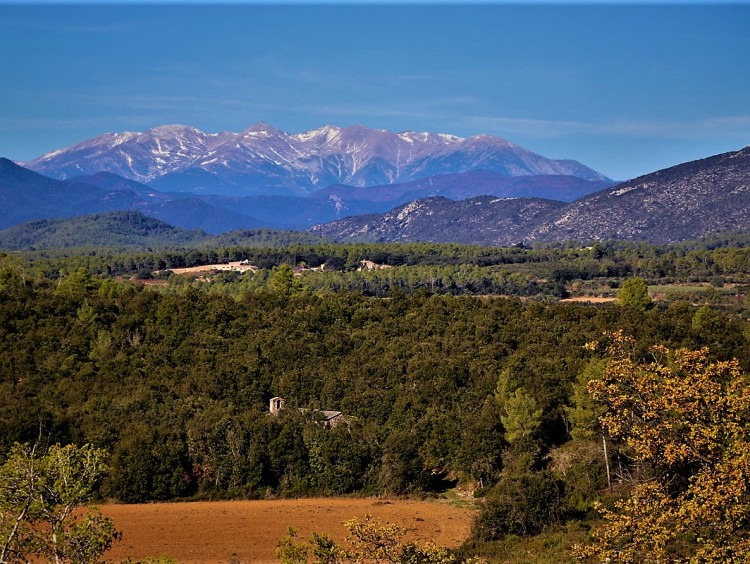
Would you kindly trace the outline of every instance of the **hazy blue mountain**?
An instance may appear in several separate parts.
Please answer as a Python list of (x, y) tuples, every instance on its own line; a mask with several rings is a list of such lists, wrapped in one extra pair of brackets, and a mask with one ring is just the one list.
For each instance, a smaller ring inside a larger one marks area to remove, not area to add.
[(60, 217), (129, 207), (137, 197), (134, 193), (126, 191), (109, 192), (92, 185), (75, 182), (62, 181), (49, 178), (19, 166), (7, 159), (0, 158), (0, 228), (6, 227), (34, 219)]
[(469, 172), (432, 176), (410, 182), (368, 187), (356, 187), (341, 185), (334, 185), (314, 193), (311, 197), (337, 199), (343, 202), (363, 201), (388, 203), (394, 206), (418, 199), (434, 196), (441, 196), (456, 200), (486, 195), (508, 198), (533, 197), (563, 201), (573, 201), (581, 197), (605, 189), (617, 183), (612, 181), (598, 180), (588, 180), (573, 176), (563, 175), (543, 175), (510, 177), (494, 172), (480, 170)]
[[(196, 198), (164, 194), (142, 184), (108, 173), (75, 177), (67, 182), (49, 178), (19, 166), (7, 159), (0, 159), (0, 228), (5, 228), (31, 220), (46, 219), (121, 210), (135, 210), (186, 229), (201, 229), (215, 233), (238, 229), (265, 228), (271, 224), (240, 212), (215, 206)], [(336, 216), (325, 216), (326, 220)]]

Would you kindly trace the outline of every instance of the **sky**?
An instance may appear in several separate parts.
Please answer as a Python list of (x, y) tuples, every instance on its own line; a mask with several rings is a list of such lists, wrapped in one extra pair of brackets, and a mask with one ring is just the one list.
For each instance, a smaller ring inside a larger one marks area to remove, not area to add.
[(342, 126), (357, 124), (379, 129), (442, 132), (465, 137), (482, 134), (497, 135), (550, 158), (574, 158), (614, 179), (624, 180), (668, 166), (750, 146), (750, 3), (704, 4), (589, 4), (553, 2), (541, 4), (386, 2), (363, 4), (257, 4), (145, 3), (11, 4), (0, 2), (0, 155), (21, 162), (106, 132), (141, 131), (163, 124), (188, 124), (208, 132), (243, 130), (262, 120), (292, 134), (330, 124)]

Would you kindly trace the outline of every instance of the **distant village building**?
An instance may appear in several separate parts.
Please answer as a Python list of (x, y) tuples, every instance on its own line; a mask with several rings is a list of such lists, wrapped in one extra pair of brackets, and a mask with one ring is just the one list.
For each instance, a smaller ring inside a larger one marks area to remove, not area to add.
[(361, 260), (359, 263), (358, 271), (366, 271), (379, 270), (391, 268), (391, 265), (379, 264), (369, 260)]
[[(298, 408), (301, 413), (310, 415), (317, 421), (327, 428), (332, 428), (343, 423), (348, 423), (349, 418), (340, 411), (328, 410), (321, 410), (317, 409), (311, 410), (304, 408)], [(285, 408), (285, 400), (280, 397), (275, 397), (270, 400), (269, 411), (271, 414), (276, 415)]]

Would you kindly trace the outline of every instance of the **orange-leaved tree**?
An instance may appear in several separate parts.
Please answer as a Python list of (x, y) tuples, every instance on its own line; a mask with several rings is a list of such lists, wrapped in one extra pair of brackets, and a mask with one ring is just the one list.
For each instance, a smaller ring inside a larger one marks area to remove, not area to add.
[(579, 557), (622, 562), (680, 559), (703, 562), (746, 562), (750, 557), (750, 379), (741, 372), (739, 362), (711, 360), (707, 349), (697, 350), (654, 348), (652, 360), (640, 361), (634, 357), (634, 340), (616, 331), (607, 350), (609, 359), (602, 377), (591, 381), (588, 387), (591, 397), (607, 407), (600, 419), (603, 429), (630, 449), (635, 461), (643, 466), (640, 482), (634, 487), (629, 497), (616, 503), (613, 511), (600, 508), (606, 523), (594, 533), (595, 543), (574, 548)]

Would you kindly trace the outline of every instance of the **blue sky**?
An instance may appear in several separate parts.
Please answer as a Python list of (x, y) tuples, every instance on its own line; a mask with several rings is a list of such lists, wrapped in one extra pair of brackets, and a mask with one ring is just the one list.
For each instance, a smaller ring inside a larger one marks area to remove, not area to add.
[(487, 133), (503, 137), (551, 158), (575, 158), (613, 178), (624, 179), (689, 160), (750, 145), (750, 4), (513, 4), (394, 4), (161, 4), (0, 5), (0, 49), (4, 54), (0, 76), (0, 155), (21, 161), (108, 131), (139, 131), (162, 124), (185, 123), (207, 131), (240, 131), (262, 120), (291, 134), (320, 126), (361, 124), (375, 128), (442, 132), (465, 136)]

